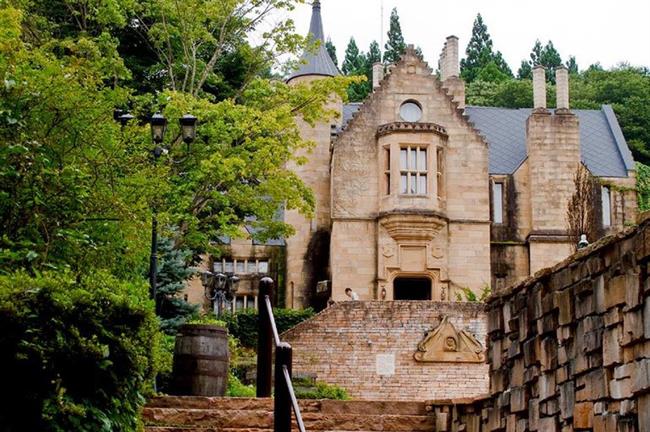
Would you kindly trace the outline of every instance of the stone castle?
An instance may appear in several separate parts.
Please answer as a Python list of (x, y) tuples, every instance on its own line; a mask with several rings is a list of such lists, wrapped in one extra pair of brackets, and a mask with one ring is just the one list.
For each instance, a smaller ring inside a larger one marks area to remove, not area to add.
[[(448, 36), (441, 54), (439, 76), (409, 46), (399, 62), (388, 67), (378, 64), (373, 67), (373, 91), (364, 102), (344, 104), (334, 99), (331, 103), (341, 114), (337, 120), (312, 126), (298, 120), (303, 138), (316, 142), (307, 164), (292, 167), (315, 193), (316, 207), (312, 220), (290, 210), (280, 216), (297, 230), (293, 237), (263, 245), (234, 239), (226, 257), (212, 264), (215, 270), (236, 273), (242, 278), (240, 294), (232, 308), (250, 307), (254, 299), (254, 281), (261, 272), (278, 277), (284, 305), (295, 308), (306, 307), (318, 299), (346, 300), (345, 289), (350, 287), (363, 300), (455, 300), (467, 288), (478, 294), (488, 286), (496, 292), (564, 259), (575, 250), (576, 240), (567, 233), (567, 204), (575, 191), (574, 178), (581, 163), (600, 183), (596, 208), (602, 235), (617, 231), (636, 220), (635, 164), (611, 107), (605, 105), (599, 110), (574, 110), (570, 109), (568, 71), (561, 66), (556, 71), (557, 107), (546, 107), (546, 71), (540, 65), (533, 70), (534, 106), (529, 109), (511, 109), (465, 105), (465, 84), (460, 77), (458, 37)], [(314, 1), (309, 34), (321, 43), (317, 50), (304, 53), (301, 65), (287, 80), (289, 85), (332, 77), (340, 73), (325, 50), (320, 1)]]

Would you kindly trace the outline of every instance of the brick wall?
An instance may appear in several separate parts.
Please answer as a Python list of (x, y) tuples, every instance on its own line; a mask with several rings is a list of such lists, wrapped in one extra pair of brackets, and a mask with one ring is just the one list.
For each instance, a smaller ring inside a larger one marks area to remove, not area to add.
[(430, 407), (439, 417), (438, 431), (464, 430), (468, 432), (491, 431), (560, 431), (649, 432), (650, 427), (650, 223), (646, 217), (639, 227), (602, 240), (552, 268), (540, 271), (536, 276), (492, 297), (488, 303), (488, 325), (490, 376), (490, 398), (469, 403), (431, 402)]
[[(488, 393), (488, 365), (475, 363), (421, 363), (414, 360), (413, 355), (425, 333), (437, 325), (442, 316), (448, 316), (451, 323), (459, 330), (466, 329), (484, 343), (486, 334), (486, 318), (483, 304), (416, 301), (339, 302), (322, 312), (314, 318), (297, 326), (283, 335), (282, 339), (290, 343), (294, 350), (293, 374), (309, 374), (322, 381), (344, 387), (354, 399), (397, 400), (417, 400), (465, 397), (470, 397)], [(378, 362), (390, 367), (391, 359), (394, 359), (394, 373), (378, 374)]]

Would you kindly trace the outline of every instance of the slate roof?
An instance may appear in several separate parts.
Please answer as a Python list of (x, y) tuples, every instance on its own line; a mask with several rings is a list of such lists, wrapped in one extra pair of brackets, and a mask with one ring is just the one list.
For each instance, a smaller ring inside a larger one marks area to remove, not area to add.
[[(627, 170), (634, 170), (634, 161), (613, 111), (609, 105), (603, 105), (600, 110), (571, 110), (578, 116), (580, 128), (581, 159), (594, 175), (600, 177), (627, 177)], [(526, 144), (526, 121), (533, 109), (516, 109), (489, 107), (467, 106), (465, 112), (478, 130), (487, 140), (489, 148), (489, 174), (513, 174), (527, 157)], [(356, 103), (343, 105), (343, 125), (348, 123), (361, 104)]]
[(315, 0), (312, 5), (312, 13), (309, 32), (308, 35), (315, 40), (320, 41), (319, 47), (315, 52), (306, 50), (301, 56), (299, 68), (288, 77), (287, 81), (300, 76), (309, 75), (332, 76), (340, 75), (339, 70), (330, 57), (326, 50), (324, 36), (322, 20), (320, 11), (321, 7), (319, 0)]
[[(581, 158), (592, 174), (601, 177), (627, 177), (627, 170), (634, 169), (634, 162), (612, 109), (607, 105), (603, 105), (601, 110), (571, 110), (578, 116), (580, 128)], [(489, 147), (489, 173), (494, 174), (512, 174), (526, 158), (526, 120), (533, 110), (467, 106), (465, 112), (478, 130), (486, 137)]]

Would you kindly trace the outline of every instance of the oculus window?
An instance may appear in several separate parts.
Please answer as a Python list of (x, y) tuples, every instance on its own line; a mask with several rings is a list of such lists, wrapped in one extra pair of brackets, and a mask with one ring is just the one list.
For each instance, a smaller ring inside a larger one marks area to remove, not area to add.
[(402, 120), (409, 122), (417, 122), (421, 119), (422, 115), (422, 107), (416, 102), (411, 100), (403, 103), (400, 107), (399, 113)]

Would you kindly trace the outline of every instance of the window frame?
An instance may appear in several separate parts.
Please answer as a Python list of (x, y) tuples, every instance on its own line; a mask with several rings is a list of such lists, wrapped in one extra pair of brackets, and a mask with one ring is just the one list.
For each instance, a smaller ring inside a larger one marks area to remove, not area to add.
[[(606, 185), (601, 185), (601, 210), (602, 222), (603, 228), (612, 228), (612, 210), (613, 208), (612, 203), (612, 199), (611, 188)], [(605, 201), (605, 197), (607, 198)]]
[[(491, 220), (493, 224), (503, 225), (505, 222), (505, 213), (504, 209), (505, 205), (505, 187), (504, 182), (500, 181), (491, 181), (490, 196), (492, 205), (491, 212)], [(499, 191), (499, 195), (498, 200), (496, 194), (497, 188)]]
[[(430, 167), (429, 156), (430, 146), (419, 144), (400, 144), (399, 149), (399, 159), (398, 163), (399, 175), (399, 195), (411, 197), (424, 197), (429, 195), (431, 188), (429, 184), (430, 176)], [(424, 192), (420, 191), (420, 179), (424, 178)], [(406, 175), (406, 189), (404, 192), (402, 180)], [(406, 151), (406, 158), (405, 163), (403, 166), (402, 155)], [(415, 150), (415, 160), (411, 160), (412, 151)], [(411, 193), (412, 187), (413, 181), (415, 186), (415, 191)], [(419, 166), (424, 159), (424, 167)], [(410, 167), (412, 162), (416, 167)]]

